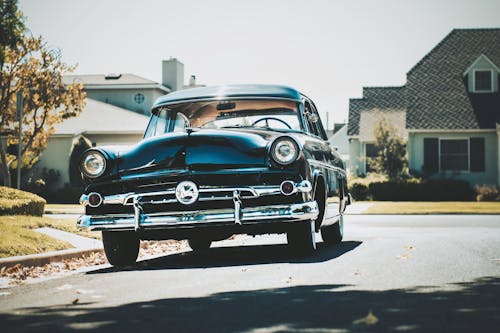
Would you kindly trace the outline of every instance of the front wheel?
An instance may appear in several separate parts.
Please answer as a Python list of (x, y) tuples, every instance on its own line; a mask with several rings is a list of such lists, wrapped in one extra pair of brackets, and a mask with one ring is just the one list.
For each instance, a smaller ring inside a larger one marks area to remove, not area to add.
[(188, 239), (188, 243), (191, 249), (196, 252), (202, 252), (206, 251), (210, 248), (211, 244), (212, 241), (210, 239), (195, 237), (197, 238), (192, 238)]
[(103, 231), (102, 234), (104, 250), (107, 258), (110, 264), (118, 267), (129, 266), (135, 264), (139, 250), (140, 241), (135, 232), (127, 231), (119, 231), (113, 232), (107, 231)]
[(325, 244), (336, 244), (341, 242), (343, 238), (343, 216), (341, 215), (338, 222), (332, 225), (327, 226), (322, 228), (321, 231), (321, 235)]
[(313, 253), (316, 249), (315, 230), (315, 221), (307, 221), (303, 222), (298, 222), (294, 225), (292, 229), (287, 232), (287, 241), (290, 247), (295, 251), (301, 254), (309, 254)]

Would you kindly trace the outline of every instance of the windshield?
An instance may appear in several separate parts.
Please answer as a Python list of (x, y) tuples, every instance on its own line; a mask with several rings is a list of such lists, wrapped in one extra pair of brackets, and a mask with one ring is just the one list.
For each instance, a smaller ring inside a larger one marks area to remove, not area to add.
[(185, 103), (163, 107), (153, 110), (153, 114), (145, 134), (146, 138), (164, 134), (170, 132), (175, 132), (184, 131), (190, 127), (217, 129), (224, 128), (259, 128), (289, 131), (300, 131), (301, 128), (298, 116), (297, 103), (290, 101), (268, 100), (232, 100), (228, 101), (210, 101), (191, 103)]

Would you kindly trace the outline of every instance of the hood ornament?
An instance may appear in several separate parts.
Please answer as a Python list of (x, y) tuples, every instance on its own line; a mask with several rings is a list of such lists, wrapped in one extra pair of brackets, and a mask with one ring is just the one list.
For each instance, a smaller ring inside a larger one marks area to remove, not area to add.
[(182, 181), (177, 185), (175, 193), (176, 197), (176, 198), (181, 204), (188, 205), (192, 204), (197, 201), (199, 195), (199, 191), (195, 183), (194, 183), (190, 181)]

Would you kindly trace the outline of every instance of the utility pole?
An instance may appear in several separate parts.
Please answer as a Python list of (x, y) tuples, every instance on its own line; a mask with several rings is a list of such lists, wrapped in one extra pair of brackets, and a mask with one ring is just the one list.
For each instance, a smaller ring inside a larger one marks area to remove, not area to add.
[(21, 91), (18, 91), (17, 94), (16, 103), (16, 107), (17, 115), (19, 123), (18, 140), (17, 167), (17, 189), (21, 189), (21, 178), (22, 146), (22, 130), (23, 108), (23, 96)]

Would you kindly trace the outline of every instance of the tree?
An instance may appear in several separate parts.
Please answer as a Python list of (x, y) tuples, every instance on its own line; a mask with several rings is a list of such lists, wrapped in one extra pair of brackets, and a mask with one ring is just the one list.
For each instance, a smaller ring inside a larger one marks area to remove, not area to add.
[(374, 169), (381, 173), (386, 174), (390, 179), (394, 179), (400, 176), (403, 172), (407, 164), (406, 151), (406, 143), (404, 139), (400, 137), (395, 126), (394, 126), (384, 118), (376, 124), (374, 131), (375, 139), (376, 141), (375, 146), (377, 150), (377, 157), (372, 162)]
[(7, 47), (14, 48), (21, 39), (25, 30), (22, 13), (17, 9), (17, 0), (0, 0), (0, 68), (3, 68), (5, 56), (5, 48)]
[(48, 47), (41, 37), (23, 36), (13, 45), (7, 45), (4, 50), (4, 62), (1, 67), (0, 96), (0, 133), (7, 138), (7, 146), (18, 145), (18, 140), (19, 122), (16, 116), (16, 95), (19, 91), (23, 95), (24, 103), (24, 113), (22, 121), (22, 161), (17, 161), (17, 156), (10, 154), (0, 143), (0, 166), (5, 186), (11, 186), (10, 167), (15, 167), (19, 162), (23, 166), (29, 168), (37, 162), (40, 154), (46, 147), (49, 136), (54, 133), (55, 125), (70, 117), (77, 116), (84, 107), (85, 93), (81, 84), (75, 84), (65, 85), (62, 80), (64, 74), (72, 72), (74, 68), (62, 62), (59, 51)]

